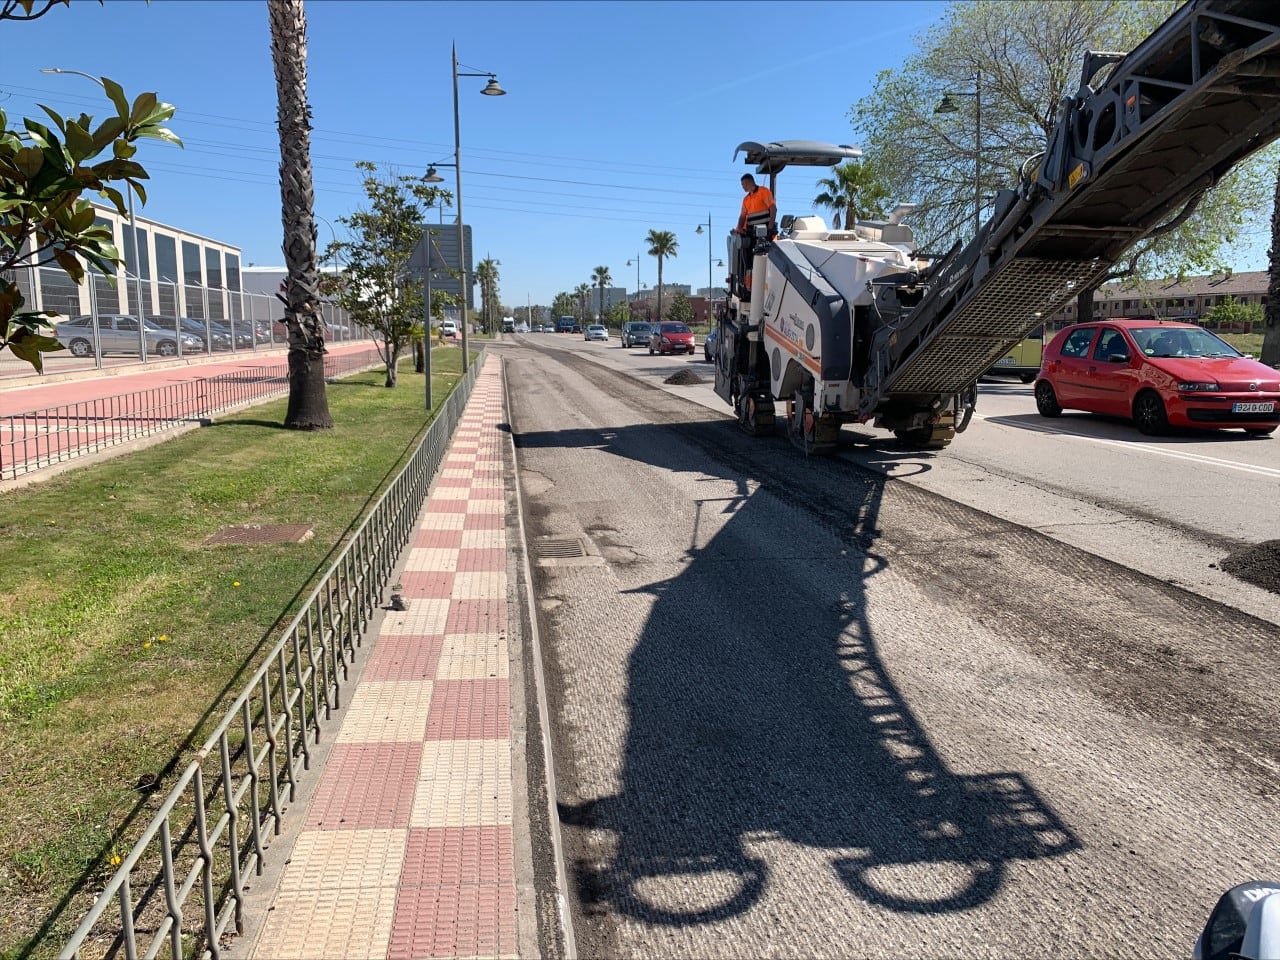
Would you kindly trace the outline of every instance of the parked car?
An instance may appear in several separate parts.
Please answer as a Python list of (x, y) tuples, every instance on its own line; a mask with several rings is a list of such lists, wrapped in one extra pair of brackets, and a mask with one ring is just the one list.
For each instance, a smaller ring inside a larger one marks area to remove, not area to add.
[(686, 353), (691, 355), (695, 352), (694, 335), (686, 323), (674, 321), (662, 321), (654, 326), (650, 336), (649, 347), (649, 354)]
[(218, 332), (226, 334), (229, 338), (233, 338), (236, 349), (253, 349), (254, 338), (247, 321), (209, 321), (210, 327)]
[(440, 336), (447, 338), (456, 338), (458, 335), (457, 322), (452, 320), (441, 320), (439, 327)]
[(708, 334), (704, 342), (704, 360), (709, 363), (714, 362), (716, 356), (718, 339), (718, 329), (713, 327)]
[[(110, 353), (139, 355), (139, 324), (137, 318), (130, 315), (103, 314), (98, 316), (96, 338), (102, 355)], [(177, 334), (173, 328), (166, 330), (149, 321), (143, 327), (147, 353), (163, 356), (176, 356), (180, 348), (188, 352), (200, 352), (203, 348), (202, 340), (189, 334)], [(94, 317), (85, 315), (55, 325), (55, 336), (75, 357), (89, 357), (94, 355), (95, 347)]]
[(177, 330), (199, 339), (204, 350), (210, 352), (231, 350), (231, 338), (229, 333), (220, 329), (210, 320), (207, 331), (205, 321), (184, 317), (149, 317), (146, 322), (150, 325), (169, 331)]
[(609, 341), (608, 332), (605, 326), (598, 324), (592, 324), (587, 327), (584, 333), (584, 341)]
[(631, 321), (623, 324), (621, 335), (621, 345), (625, 348), (648, 344), (653, 328), (653, 324), (641, 321)]
[(1252, 435), (1268, 435), (1280, 427), (1280, 372), (1240, 353), (1220, 338), (1191, 323), (1117, 319), (1069, 326), (1060, 332), (1045, 350), (1043, 364), (1033, 392), (1040, 415), (1055, 418), (1068, 408), (1130, 418), (1143, 434), (1161, 435), (1171, 426), (1205, 428), (1239, 428)]
[(559, 317), (554, 328), (556, 333), (573, 333), (580, 332), (578, 322), (576, 319), (570, 316)]

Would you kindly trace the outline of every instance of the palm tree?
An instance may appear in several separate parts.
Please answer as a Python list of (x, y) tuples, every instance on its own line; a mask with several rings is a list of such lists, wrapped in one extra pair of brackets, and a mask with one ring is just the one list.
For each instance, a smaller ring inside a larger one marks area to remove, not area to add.
[(497, 305), (497, 287), (500, 262), (489, 257), (479, 263), (476, 268), (475, 273), (476, 278), (480, 285), (484, 304), (485, 332), (492, 331)]
[(1267, 303), (1264, 308), (1264, 317), (1263, 340), (1260, 352), (1260, 361), (1273, 366), (1280, 365), (1280, 169), (1277, 174), (1271, 224), (1271, 244), (1268, 254), (1269, 277)]
[(310, 431), (334, 426), (327, 404), (324, 367), (325, 350), (323, 322), (319, 312), (320, 291), (316, 246), (316, 228), (313, 212), (314, 188), (309, 148), (310, 114), (307, 97), (306, 22), (303, 0), (267, 0), (278, 101), (278, 123), (281, 153), (280, 184), (282, 201), (283, 251), (288, 272), (283, 296), (286, 327), (288, 331), (289, 397), (284, 427)]
[(879, 179), (873, 166), (867, 160), (860, 162), (849, 162), (833, 168), (833, 177), (818, 179), (818, 184), (824, 191), (812, 200), (815, 205), (833, 210), (832, 229), (841, 229), (841, 214), (844, 213), (844, 230), (852, 230), (857, 219), (881, 219), (887, 215), (886, 206), (889, 196), (886, 188)]
[(604, 301), (605, 289), (612, 281), (610, 272), (607, 266), (597, 266), (592, 273), (592, 279), (599, 290), (599, 299), (598, 320), (603, 323), (604, 317)]
[(669, 231), (662, 231), (650, 230), (646, 238), (649, 247), (648, 254), (657, 258), (658, 262), (657, 273), (657, 320), (662, 320), (662, 279), (664, 258), (677, 256), (678, 243), (674, 234)]
[(586, 283), (582, 283), (575, 287), (574, 293), (578, 300), (580, 318), (585, 325), (586, 320), (586, 306), (590, 294), (591, 286)]

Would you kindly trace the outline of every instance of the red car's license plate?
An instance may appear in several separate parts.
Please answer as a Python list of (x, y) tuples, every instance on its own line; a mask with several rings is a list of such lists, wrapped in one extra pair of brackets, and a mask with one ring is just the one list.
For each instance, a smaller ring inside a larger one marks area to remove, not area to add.
[(1237, 402), (1232, 405), (1232, 412), (1237, 413), (1270, 413), (1275, 411), (1275, 404), (1273, 400), (1270, 402)]

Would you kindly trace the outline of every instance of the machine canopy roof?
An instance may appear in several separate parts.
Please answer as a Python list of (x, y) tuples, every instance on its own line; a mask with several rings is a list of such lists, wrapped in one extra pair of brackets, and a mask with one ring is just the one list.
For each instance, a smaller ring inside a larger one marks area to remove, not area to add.
[(816, 141), (798, 140), (764, 143), (746, 140), (735, 149), (734, 160), (742, 152), (746, 152), (745, 163), (757, 164), (757, 172), (763, 174), (775, 174), (787, 166), (834, 166), (846, 159), (856, 159), (862, 156), (861, 148), (848, 145), (835, 145)]

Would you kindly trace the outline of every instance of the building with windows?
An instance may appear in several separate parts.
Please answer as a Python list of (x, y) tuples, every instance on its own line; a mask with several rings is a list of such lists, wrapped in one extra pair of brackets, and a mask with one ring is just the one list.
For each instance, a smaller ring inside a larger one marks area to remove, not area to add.
[[(1115, 281), (1102, 285), (1095, 293), (1093, 309), (1095, 319), (1134, 317), (1154, 317), (1196, 322), (1213, 307), (1225, 303), (1230, 296), (1240, 303), (1265, 306), (1267, 302), (1268, 273), (1263, 271), (1237, 273), (1231, 272), (1206, 276), (1145, 281), (1134, 284), (1127, 281)], [(1062, 326), (1076, 322), (1076, 304), (1072, 301), (1048, 319), (1051, 326)]]
[(83, 284), (77, 284), (58, 267), (16, 271), (15, 276), (29, 308), (56, 313), (54, 321), (82, 315), (123, 314), (147, 317), (184, 317), (215, 320), (242, 320), (245, 315), (241, 277), (240, 248), (140, 216), (135, 217), (136, 229), (112, 208), (94, 203), (95, 223), (108, 228), (125, 261), (112, 279), (90, 268)]

